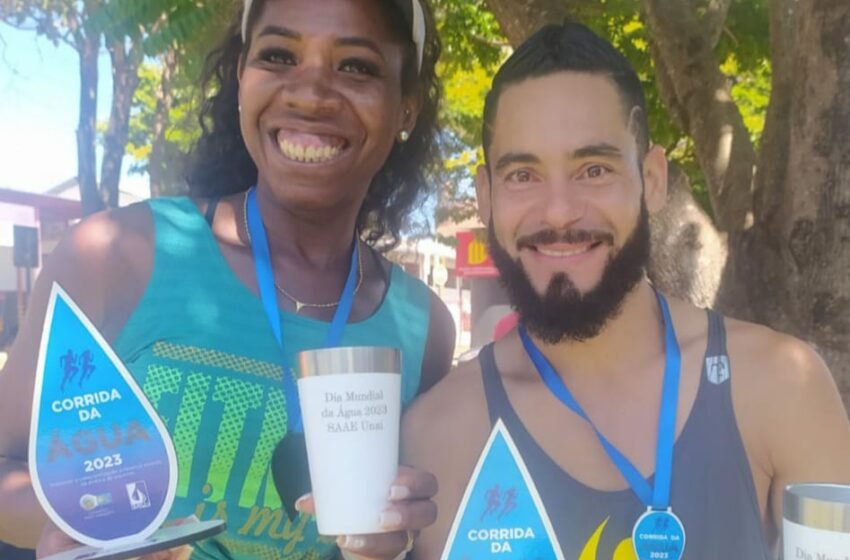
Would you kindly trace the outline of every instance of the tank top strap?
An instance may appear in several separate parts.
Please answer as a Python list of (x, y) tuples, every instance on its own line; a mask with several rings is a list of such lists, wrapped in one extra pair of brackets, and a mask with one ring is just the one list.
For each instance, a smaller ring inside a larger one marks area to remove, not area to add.
[(714, 386), (722, 387), (729, 394), (729, 381), (731, 374), (731, 366), (726, 343), (726, 330), (723, 316), (714, 310), (707, 310), (708, 322), (708, 337), (703, 368), (703, 378)]
[(209, 199), (207, 209), (205, 213), (205, 220), (210, 228), (212, 227), (220, 197), (217, 196)]
[(492, 429), (500, 418), (507, 420), (506, 415), (511, 421), (515, 415), (495, 362), (494, 346), (491, 342), (480, 350), (478, 357), (481, 370), (482, 380), (490, 421)]

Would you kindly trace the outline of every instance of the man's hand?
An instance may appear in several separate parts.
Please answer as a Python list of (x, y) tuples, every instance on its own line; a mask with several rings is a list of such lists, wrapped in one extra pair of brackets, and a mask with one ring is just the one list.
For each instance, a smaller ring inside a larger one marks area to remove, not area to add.
[[(382, 526), (389, 532), (379, 534), (363, 535), (346, 535), (338, 537), (337, 544), (347, 557), (375, 560), (388, 560), (396, 558), (411, 548), (413, 539), (420, 530), (436, 522), (437, 508), (432, 499), (437, 492), (437, 480), (432, 474), (409, 467), (400, 465), (398, 475), (391, 488), (387, 506), (381, 517)], [(295, 507), (302, 513), (315, 514), (315, 505), (311, 496), (307, 495), (298, 500)]]

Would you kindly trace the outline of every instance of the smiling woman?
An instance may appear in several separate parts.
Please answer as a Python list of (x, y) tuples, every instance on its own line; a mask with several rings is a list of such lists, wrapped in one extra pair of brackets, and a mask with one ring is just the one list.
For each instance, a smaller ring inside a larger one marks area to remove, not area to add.
[[(293, 2), (254, 0), (244, 13), (244, 21), (234, 24), (227, 39), (211, 56), (203, 84), (209, 95), (201, 113), (205, 135), (198, 144), (188, 182), (198, 196), (221, 195), (243, 191), (257, 182), (267, 161), (261, 141), (265, 137), (266, 147), (290, 160), (279, 163), (327, 163), (328, 159), (344, 159), (333, 166), (302, 168), (290, 164), (279, 180), (291, 185), (300, 174), (308, 175), (308, 181), (332, 188), (334, 183), (344, 184), (344, 194), (356, 197), (355, 184), (365, 191), (356, 221), (365, 239), (373, 243), (396, 240), (404, 217), (425, 190), (424, 172), (436, 157), (437, 113), (441, 93), (435, 70), (440, 47), (427, 6), (419, 1), (377, 0), (366, 2)], [(311, 127), (285, 120), (295, 114), (325, 115), (318, 119), (310, 118)], [(276, 99), (277, 107), (260, 115), (270, 98)], [(335, 203), (333, 195), (324, 204)], [(300, 21), (308, 25), (302, 33)]]
[(381, 257), (379, 249), (395, 243), (406, 215), (426, 191), (425, 170), (434, 162), (439, 90), (434, 68), (441, 48), (425, 0), (253, 0), (240, 12), (220, 46), (210, 55), (203, 83), (202, 137), (193, 151), (189, 177), (193, 197), (156, 200), (94, 216), (81, 223), (50, 257), (33, 292), (29, 312), (0, 381), (0, 539), (31, 548), (39, 538), (41, 555), (73, 546), (54, 526), (47, 526), (29, 485), (26, 464), (30, 406), (41, 328), (52, 283), (58, 281), (108, 340), (166, 422), (177, 450), (179, 477), (171, 518), (227, 519), (225, 536), (196, 544), (195, 555), (204, 558), (332, 558), (339, 546), (371, 558), (393, 558), (411, 544), (412, 534), (435, 520), (433, 476), (401, 467), (382, 518), (386, 534), (321, 538), (310, 515), (299, 513), (289, 497), (301, 490), (299, 475), (304, 459), (292, 363), (301, 350), (331, 346), (385, 346), (402, 350), (402, 400), (405, 405), (447, 373), (453, 352), (454, 326), (446, 307), (424, 285)]

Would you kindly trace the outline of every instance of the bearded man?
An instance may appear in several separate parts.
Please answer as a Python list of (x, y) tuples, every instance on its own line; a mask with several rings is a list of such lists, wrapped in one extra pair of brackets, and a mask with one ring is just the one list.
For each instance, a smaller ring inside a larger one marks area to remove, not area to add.
[[(489, 248), (520, 321), (517, 330), (482, 350), (477, 360), (465, 363), (413, 406), (404, 420), (405, 461), (438, 476), (438, 523), (423, 532), (413, 553), (416, 559), (440, 558), (466, 488), (493, 427), (503, 425), (523, 460), (562, 557), (624, 560), (636, 558), (765, 559), (775, 556), (782, 520), (782, 496), (785, 485), (796, 482), (850, 482), (850, 424), (830, 372), (813, 349), (797, 339), (665, 297), (647, 279), (645, 270), (650, 250), (649, 216), (664, 207), (668, 167), (663, 149), (650, 143), (644, 95), (638, 75), (620, 52), (582, 25), (572, 23), (544, 28), (519, 47), (499, 71), (486, 101), (483, 137), (486, 161), (475, 178), (480, 216), (489, 228)], [(504, 484), (491, 487), (486, 504), (467, 504), (482, 511), (480, 520), (503, 514), (510, 529), (500, 550), (529, 531), (515, 531), (507, 518), (524, 508)], [(456, 538), (479, 538), (471, 531)], [(503, 558), (533, 557), (507, 554)]]

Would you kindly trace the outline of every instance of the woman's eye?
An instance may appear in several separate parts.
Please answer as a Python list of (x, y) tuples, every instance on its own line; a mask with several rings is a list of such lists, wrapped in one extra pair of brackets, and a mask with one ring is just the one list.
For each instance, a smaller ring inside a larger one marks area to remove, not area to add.
[(293, 65), (296, 63), (294, 56), (288, 51), (280, 49), (269, 49), (262, 51), (259, 55), (259, 59), (272, 64)]
[(380, 75), (380, 69), (373, 63), (361, 60), (346, 60), (341, 63), (340, 68), (341, 71), (351, 73), (372, 76), (376, 77)]

